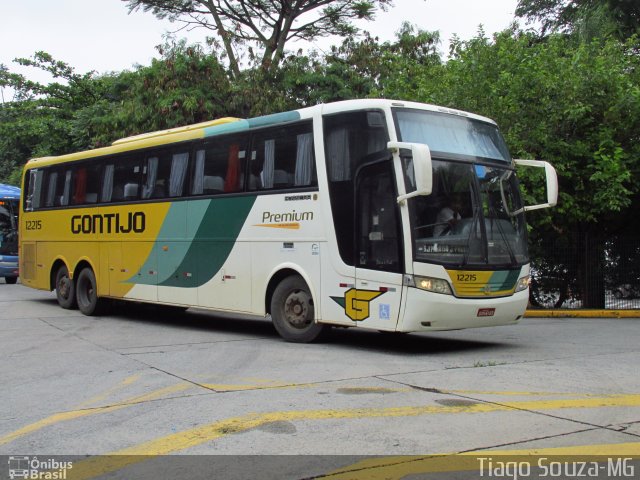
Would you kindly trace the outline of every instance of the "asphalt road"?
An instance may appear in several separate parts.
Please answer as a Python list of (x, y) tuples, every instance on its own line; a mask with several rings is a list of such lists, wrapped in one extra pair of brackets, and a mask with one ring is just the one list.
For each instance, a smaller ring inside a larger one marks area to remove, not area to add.
[[(74, 478), (133, 478), (152, 455), (224, 455), (229, 462), (220, 478), (231, 478), (240, 458), (272, 459), (279, 474), (273, 478), (311, 478), (354, 465), (372, 479), (362, 456), (377, 456), (378, 466), (393, 459), (465, 452), (492, 455), (510, 453), (558, 455), (584, 453), (640, 456), (640, 319), (525, 319), (515, 326), (426, 334), (394, 335), (337, 328), (324, 343), (299, 345), (283, 342), (268, 321), (219, 315), (206, 311), (166, 312), (121, 303), (109, 316), (91, 318), (57, 307), (54, 294), (0, 282), (0, 455), (91, 455), (73, 469)], [(304, 455), (308, 465), (295, 472), (296, 457), (270, 457), (270, 455)], [(178, 471), (184, 473), (195, 467), (187, 461)], [(168, 473), (175, 461), (161, 467)]]

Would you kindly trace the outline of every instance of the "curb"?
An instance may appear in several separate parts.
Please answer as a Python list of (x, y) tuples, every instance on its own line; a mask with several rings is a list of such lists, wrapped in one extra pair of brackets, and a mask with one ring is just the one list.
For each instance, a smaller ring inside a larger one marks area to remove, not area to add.
[(524, 316), (527, 318), (640, 318), (640, 310), (603, 310), (599, 309), (585, 310), (571, 310), (566, 309), (562, 310), (527, 310)]

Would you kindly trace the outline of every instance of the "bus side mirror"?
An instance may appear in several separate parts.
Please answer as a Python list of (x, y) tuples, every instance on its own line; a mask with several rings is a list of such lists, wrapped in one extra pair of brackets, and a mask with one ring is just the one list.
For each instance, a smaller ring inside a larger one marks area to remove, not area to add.
[(546, 161), (514, 159), (515, 165), (524, 166), (536, 167), (545, 169), (547, 197), (547, 203), (529, 206), (524, 206), (524, 211), (529, 211), (539, 209), (552, 207), (557, 204), (558, 194), (558, 180), (556, 171), (552, 165)]
[[(414, 143), (400, 142), (388, 142), (387, 147), (393, 155), (394, 161), (399, 162), (404, 173), (409, 182), (405, 182), (408, 191), (409, 186), (416, 189), (399, 196), (396, 200), (400, 203), (409, 198), (417, 196), (426, 196), (432, 194), (433, 180), (433, 169), (430, 151), (427, 145)], [(402, 155), (401, 150), (407, 150), (411, 155)]]

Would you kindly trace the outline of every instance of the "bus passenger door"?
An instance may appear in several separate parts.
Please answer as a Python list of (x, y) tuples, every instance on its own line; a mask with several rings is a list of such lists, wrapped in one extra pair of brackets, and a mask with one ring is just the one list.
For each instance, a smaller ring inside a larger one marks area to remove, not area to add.
[(356, 257), (356, 298), (352, 301), (357, 317), (357, 322), (363, 326), (381, 330), (396, 330), (401, 303), (402, 285), (403, 251), (399, 212), (394, 178), (393, 165), (390, 161), (384, 160), (363, 167), (359, 170), (356, 180)]

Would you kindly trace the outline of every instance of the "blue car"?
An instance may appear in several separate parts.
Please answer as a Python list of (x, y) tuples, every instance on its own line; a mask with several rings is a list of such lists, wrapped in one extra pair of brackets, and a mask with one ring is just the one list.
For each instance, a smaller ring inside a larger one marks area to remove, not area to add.
[(12, 186), (0, 184), (0, 277), (4, 277), (6, 284), (16, 284), (19, 275), (18, 264), (18, 218), (20, 195), (20, 189)]

